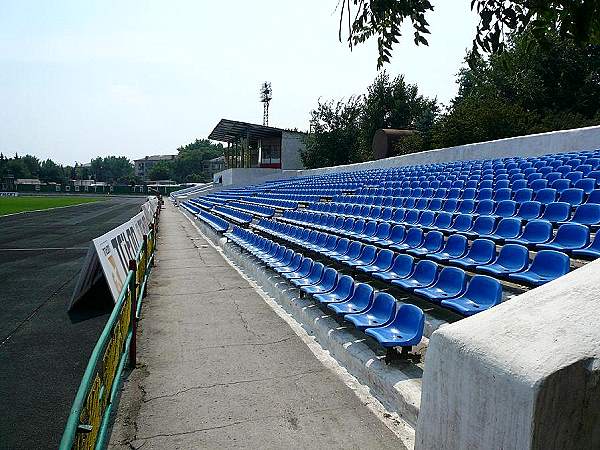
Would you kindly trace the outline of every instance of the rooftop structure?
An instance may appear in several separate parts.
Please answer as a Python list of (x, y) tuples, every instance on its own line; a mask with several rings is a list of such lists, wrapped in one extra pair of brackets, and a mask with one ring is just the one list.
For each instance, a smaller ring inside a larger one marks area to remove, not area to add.
[(305, 133), (273, 127), (225, 119), (221, 119), (209, 135), (208, 139), (228, 143), (225, 152), (225, 168), (266, 168), (290, 170), (304, 169), (299, 153), (306, 147), (303, 140)]

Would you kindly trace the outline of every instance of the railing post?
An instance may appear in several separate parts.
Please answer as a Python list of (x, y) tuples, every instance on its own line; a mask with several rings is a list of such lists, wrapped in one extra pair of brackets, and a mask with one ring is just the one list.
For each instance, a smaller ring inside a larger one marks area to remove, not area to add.
[(137, 301), (136, 284), (137, 264), (135, 259), (129, 260), (129, 270), (134, 272), (130, 282), (130, 294), (132, 299), (131, 304), (131, 314), (130, 318), (132, 330), (132, 336), (130, 344), (129, 360), (129, 364), (131, 368), (135, 368), (136, 364), (136, 345), (137, 323), (136, 317), (137, 311)]
[[(144, 257), (143, 280), (142, 282), (146, 281), (147, 274), (150, 259), (150, 253), (148, 245), (148, 235), (144, 233), (143, 238), (143, 247)], [(145, 298), (147, 295), (148, 287), (148, 283), (146, 282), (144, 288), (143, 297)]]

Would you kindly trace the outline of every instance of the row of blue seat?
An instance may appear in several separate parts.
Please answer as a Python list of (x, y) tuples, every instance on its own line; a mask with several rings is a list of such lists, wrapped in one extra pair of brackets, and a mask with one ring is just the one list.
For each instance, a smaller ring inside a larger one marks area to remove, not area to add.
[(271, 218), (275, 213), (275, 209), (265, 206), (248, 203), (244, 203), (239, 201), (227, 201), (226, 206), (238, 209), (249, 212), (260, 217), (264, 217)]
[(496, 190), (485, 188), (478, 191), (474, 188), (460, 189), (454, 188), (447, 192), (438, 193), (439, 189), (432, 193), (418, 188), (407, 192), (395, 192), (391, 188), (389, 192), (379, 195), (348, 195), (336, 196), (331, 200), (336, 203), (369, 204), (379, 206), (396, 206), (411, 207), (419, 202), (425, 202), (441, 204), (448, 200), (467, 201), (485, 201), (492, 200), (497, 202), (511, 200), (520, 203), (527, 201), (537, 201), (544, 204), (556, 201), (564, 201), (570, 203), (574, 206), (584, 203), (600, 203), (600, 189), (592, 189), (588, 191), (577, 188), (570, 188), (560, 192), (552, 188), (544, 188), (536, 191), (531, 188), (521, 188), (515, 192), (508, 188), (500, 188)]
[(385, 348), (398, 347), (411, 347), (420, 343), (423, 334), (425, 317), (421, 309), (411, 304), (400, 304), (389, 294), (382, 292), (375, 292), (369, 284), (357, 283), (348, 275), (342, 275), (332, 268), (326, 268), (322, 264), (277, 244), (270, 240), (258, 236), (250, 231), (235, 227), (227, 237), (260, 260), (306, 294), (325, 305), (345, 320), (374, 338)]
[(216, 231), (220, 233), (226, 232), (229, 228), (229, 222), (224, 219), (213, 214), (194, 205), (190, 201), (186, 201), (180, 204), (187, 210)]
[(560, 223), (555, 237), (552, 223), (546, 220), (529, 220), (523, 225), (523, 220), (514, 217), (500, 218), (495, 216), (481, 215), (476, 217), (466, 214), (432, 213), (428, 210), (418, 214), (405, 216), (401, 221), (397, 221), (395, 216), (386, 221), (346, 218), (307, 212), (284, 215), (280, 220), (338, 234), (353, 236), (370, 241), (386, 242), (390, 240), (402, 238), (405, 226), (411, 226), (421, 230), (438, 231), (446, 234), (459, 233), (471, 239), (482, 237), (494, 240), (498, 243), (513, 242), (532, 247), (542, 248), (546, 245), (555, 245), (554, 249), (568, 253), (577, 250), (586, 250), (578, 255), (594, 258), (599, 256), (596, 251), (600, 237), (599, 232), (591, 239), (589, 226), (575, 221)]
[(251, 213), (242, 212), (242, 211), (224, 206), (215, 206), (211, 211), (225, 217), (235, 223), (240, 224), (246, 225), (252, 222), (253, 218)]
[(476, 203), (471, 200), (456, 201), (448, 200), (441, 205), (430, 203), (423, 208), (416, 204), (411, 208), (388, 206), (379, 206), (342, 203), (323, 203), (310, 205), (307, 211), (296, 211), (297, 214), (324, 214), (336, 217), (359, 218), (400, 223), (405, 222), (416, 223), (423, 214), (435, 220), (436, 217), (441, 216), (461, 214), (468, 214), (473, 216), (490, 215), (500, 218), (515, 217), (525, 220), (540, 219), (547, 220), (555, 224), (566, 222), (573, 222), (587, 225), (594, 229), (600, 222), (600, 204), (588, 203), (576, 206), (572, 216), (572, 206), (566, 202), (552, 202), (545, 205), (535, 201), (527, 201), (519, 204), (511, 200), (496, 202), (492, 200), (484, 200)]
[(393, 250), (422, 258), (434, 259), (445, 264), (457, 265), (465, 269), (477, 272), (481, 271), (527, 284), (538, 286), (568, 273), (570, 266), (570, 258), (563, 253), (553, 250), (539, 250), (530, 264), (528, 247), (518, 244), (505, 245), (497, 254), (495, 242), (480, 238), (474, 240), (469, 248), (467, 239), (458, 235), (452, 235), (445, 242), (442, 233), (433, 231), (423, 235), (422, 230), (414, 227), (405, 233), (403, 238), (396, 241), (382, 241), (375, 239), (371, 243), (383, 243), (386, 248), (380, 251), (372, 245), (365, 244), (325, 233), (320, 233), (291, 225), (287, 226), (278, 222), (270, 221), (262, 221), (255, 227), (262, 231), (327, 256), (352, 267), (357, 267), (363, 265), (377, 267), (377, 272), (384, 272), (393, 266)]

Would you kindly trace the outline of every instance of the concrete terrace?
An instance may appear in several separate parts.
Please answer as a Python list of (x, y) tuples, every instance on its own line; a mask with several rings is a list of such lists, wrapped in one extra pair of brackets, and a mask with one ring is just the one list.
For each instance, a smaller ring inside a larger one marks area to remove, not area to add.
[(314, 342), (309, 349), (301, 328), (293, 329), (242, 275), (224, 259), (187, 218), (167, 202), (161, 218), (156, 268), (152, 275), (138, 330), (138, 366), (125, 381), (110, 443), (110, 448), (250, 448), (405, 448), (400, 440), (384, 422), (386, 414), (359, 384), (352, 387), (351, 377), (341, 369)]

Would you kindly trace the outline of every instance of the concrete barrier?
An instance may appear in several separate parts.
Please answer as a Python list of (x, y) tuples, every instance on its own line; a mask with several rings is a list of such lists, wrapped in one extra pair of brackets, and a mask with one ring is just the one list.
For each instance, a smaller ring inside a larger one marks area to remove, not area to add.
[(442, 449), (570, 449), (600, 449), (600, 326), (598, 320), (600, 305), (600, 261), (596, 261), (541, 287), (534, 289), (490, 310), (440, 329), (432, 335), (426, 356), (420, 414), (418, 421), (415, 450)]

